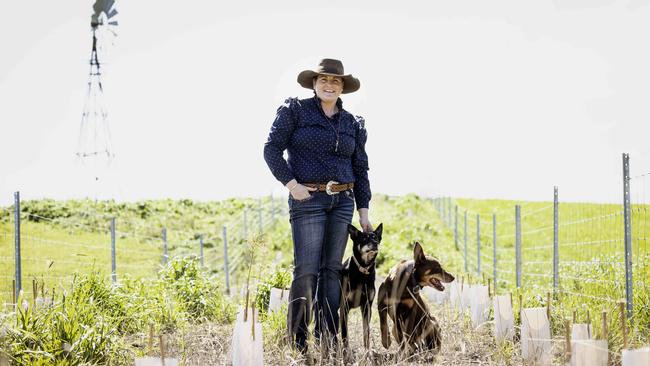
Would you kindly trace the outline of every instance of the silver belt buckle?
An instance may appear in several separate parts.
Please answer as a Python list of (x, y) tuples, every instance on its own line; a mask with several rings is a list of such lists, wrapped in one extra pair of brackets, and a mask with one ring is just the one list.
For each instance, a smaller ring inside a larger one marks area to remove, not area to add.
[(329, 196), (330, 195), (338, 194), (340, 192), (332, 192), (332, 185), (336, 184), (340, 184), (338, 182), (334, 181), (329, 181), (326, 185), (326, 192)]

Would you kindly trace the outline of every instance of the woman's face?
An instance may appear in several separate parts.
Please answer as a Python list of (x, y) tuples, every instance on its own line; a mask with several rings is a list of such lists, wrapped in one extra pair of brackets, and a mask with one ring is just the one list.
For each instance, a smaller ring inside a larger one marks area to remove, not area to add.
[(313, 87), (317, 95), (323, 102), (336, 102), (338, 98), (342, 92), (344, 83), (341, 77), (326, 75), (320, 75), (314, 80)]

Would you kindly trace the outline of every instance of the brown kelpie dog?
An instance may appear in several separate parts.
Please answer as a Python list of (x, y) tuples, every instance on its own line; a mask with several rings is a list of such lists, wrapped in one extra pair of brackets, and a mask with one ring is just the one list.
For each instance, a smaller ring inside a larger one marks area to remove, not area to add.
[(342, 339), (346, 348), (348, 347), (348, 329), (347, 322), (350, 309), (361, 307), (363, 319), (363, 336), (365, 348), (369, 348), (371, 308), (375, 295), (375, 262), (382, 236), (383, 224), (380, 224), (373, 232), (367, 233), (361, 232), (352, 225), (348, 225), (348, 231), (353, 243), (353, 255), (343, 263), (342, 275), (341, 279), (342, 289), (340, 309), (340, 322)]
[(388, 332), (387, 313), (393, 322), (393, 335), (402, 350), (408, 349), (411, 353), (417, 350), (431, 350), (436, 352), (440, 349), (441, 339), (440, 328), (436, 319), (430, 313), (427, 306), (419, 294), (419, 290), (424, 286), (430, 286), (440, 291), (444, 290), (443, 282), (448, 283), (454, 280), (453, 276), (444, 270), (441, 265), (436, 259), (425, 255), (420, 244), (416, 242), (413, 249), (414, 259), (407, 261), (403, 260), (392, 268), (387, 277), (378, 289), (378, 306), (380, 321), (382, 343), (385, 348), (390, 348), (390, 336)]

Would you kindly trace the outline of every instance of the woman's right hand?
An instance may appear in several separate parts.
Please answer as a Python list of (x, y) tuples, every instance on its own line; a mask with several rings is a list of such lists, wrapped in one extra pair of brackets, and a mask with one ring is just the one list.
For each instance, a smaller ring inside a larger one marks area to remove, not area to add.
[(311, 196), (310, 192), (318, 190), (315, 188), (309, 187), (299, 184), (295, 179), (287, 183), (287, 187), (290, 191), (290, 193), (293, 199), (298, 201), (307, 199)]

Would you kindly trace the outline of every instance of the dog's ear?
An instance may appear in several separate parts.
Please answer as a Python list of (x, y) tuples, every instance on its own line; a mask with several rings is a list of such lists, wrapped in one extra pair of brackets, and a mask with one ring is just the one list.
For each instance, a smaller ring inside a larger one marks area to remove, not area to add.
[(383, 223), (379, 223), (381, 224), (374, 230), (374, 234), (375, 234), (378, 240), (378, 241), (382, 241), (381, 240), (383, 229)]
[(413, 253), (414, 253), (414, 258), (415, 262), (422, 262), (426, 260), (426, 257), (423, 251), (423, 249), (419, 242), (415, 242)]
[(348, 233), (349, 233), (352, 240), (354, 241), (360, 232), (354, 225), (350, 224), (348, 224)]

